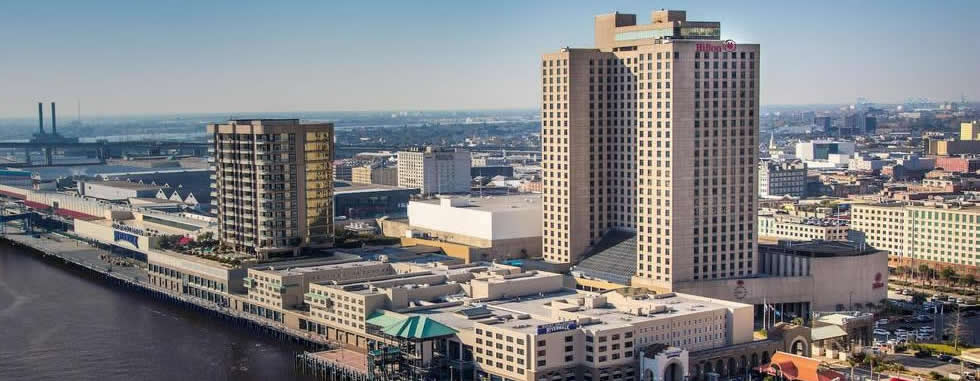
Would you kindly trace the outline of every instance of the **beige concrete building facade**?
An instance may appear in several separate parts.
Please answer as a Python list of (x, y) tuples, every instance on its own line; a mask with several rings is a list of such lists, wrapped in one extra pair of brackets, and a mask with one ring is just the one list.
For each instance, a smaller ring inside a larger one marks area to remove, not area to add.
[(212, 147), (213, 171), (212, 180), (213, 204), (219, 220), (218, 236), (221, 241), (239, 251), (253, 254), (259, 257), (287, 253), (297, 253), (304, 248), (329, 247), (333, 242), (333, 145), (334, 129), (332, 123), (301, 124), (298, 119), (263, 119), (259, 120), (231, 120), (222, 124), (208, 124), (207, 130)]
[(852, 229), (863, 233), (867, 242), (871, 245), (890, 253), (890, 262), (895, 266), (908, 266), (916, 269), (919, 264), (925, 264), (939, 268), (952, 266), (959, 274), (970, 273), (977, 274), (980, 263), (980, 206), (964, 203), (915, 202), (911, 204), (899, 203), (877, 204), (857, 204), (852, 206)]
[(797, 241), (819, 240), (832, 241), (847, 241), (849, 228), (847, 224), (835, 220), (794, 216), (787, 213), (767, 213), (761, 212), (758, 218), (758, 234), (760, 238), (792, 240)]
[(960, 140), (980, 140), (980, 121), (961, 122), (960, 129)]
[(402, 187), (419, 189), (422, 194), (468, 193), (471, 188), (471, 156), (470, 152), (453, 149), (436, 147), (418, 147), (407, 151), (398, 152), (398, 165), (397, 169), (398, 181), (398, 186)]
[(369, 165), (367, 166), (352, 168), (351, 182), (359, 184), (377, 184), (394, 186), (398, 186), (398, 172), (397, 167), (389, 167), (373, 165)]
[(595, 16), (595, 49), (565, 49), (542, 56), (543, 258), (550, 262), (575, 263), (587, 249), (613, 228), (637, 232), (637, 269), (633, 284), (670, 291), (674, 282), (749, 276), (755, 273), (755, 211), (759, 83), (759, 45), (720, 40), (720, 23), (687, 21), (684, 11), (653, 11), (651, 24), (636, 25), (636, 16), (620, 13)]

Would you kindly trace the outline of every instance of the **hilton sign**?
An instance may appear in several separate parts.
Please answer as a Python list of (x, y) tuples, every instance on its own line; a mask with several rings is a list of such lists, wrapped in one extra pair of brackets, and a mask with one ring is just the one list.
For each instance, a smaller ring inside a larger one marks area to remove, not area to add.
[(732, 40), (724, 40), (719, 46), (718, 44), (700, 43), (696, 44), (696, 51), (701, 52), (728, 52), (736, 50), (736, 43)]

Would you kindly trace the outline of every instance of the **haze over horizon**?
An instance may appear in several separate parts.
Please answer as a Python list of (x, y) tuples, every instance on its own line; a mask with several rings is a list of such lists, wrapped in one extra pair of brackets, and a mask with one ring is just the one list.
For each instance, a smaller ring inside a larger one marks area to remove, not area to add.
[(687, 10), (688, 20), (721, 21), (723, 39), (761, 44), (761, 96), (763, 105), (820, 104), (849, 104), (859, 97), (882, 103), (899, 103), (910, 97), (937, 100), (980, 99), (980, 50), (972, 32), (980, 2), (953, 1), (937, 4), (878, 1), (807, 4), (702, 2), (515, 2), (484, 4), (446, 2), (381, 4), (224, 2), (211, 3), (179, 2), (164, 5), (115, 1), (88, 3), (54, 1), (45, 3), (6, 3), (0, 6), (0, 35), (15, 36), (4, 44), (4, 70), (0, 72), (0, 118), (33, 117), (38, 101), (61, 103), (65, 117), (74, 115), (76, 98), (81, 100), (83, 116), (190, 113), (523, 109), (539, 108), (540, 55), (565, 47), (591, 47), (593, 15), (612, 12), (637, 13), (638, 23), (648, 23), (651, 10), (662, 8)]

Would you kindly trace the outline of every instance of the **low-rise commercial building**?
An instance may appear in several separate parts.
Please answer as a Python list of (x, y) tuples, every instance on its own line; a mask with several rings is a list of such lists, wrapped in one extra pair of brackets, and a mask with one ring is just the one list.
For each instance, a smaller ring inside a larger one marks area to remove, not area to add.
[(231, 307), (235, 304), (233, 296), (244, 292), (243, 281), (246, 271), (243, 267), (224, 263), (195, 256), (155, 250), (148, 250), (147, 255), (147, 263), (148, 281), (152, 286), (164, 289), (174, 294), (197, 298), (226, 307)]
[(760, 238), (781, 239), (799, 241), (817, 240), (834, 241), (847, 241), (849, 228), (846, 222), (833, 219), (804, 217), (791, 215), (787, 213), (760, 211), (758, 219), (758, 234)]
[(382, 222), (382, 229), (385, 235), (405, 238), (406, 243), (420, 243), (428, 245), (443, 247), (447, 254), (469, 262), (499, 260), (513, 258), (539, 257), (541, 253), (541, 196), (537, 194), (520, 194), (516, 195), (477, 198), (447, 197), (436, 199), (411, 201), (408, 206), (408, 220), (390, 220)]
[(755, 277), (695, 282), (688, 282), (680, 285), (681, 292), (712, 298), (730, 300), (756, 305), (756, 318), (761, 321), (764, 302), (773, 305), (785, 316), (807, 317), (810, 311), (833, 311), (845, 309), (854, 309), (856, 305), (876, 304), (887, 297), (888, 261), (887, 252), (859, 242), (827, 241), (781, 241), (776, 244), (759, 244), (759, 275)]
[(303, 297), (307, 290), (310, 283), (325, 281), (340, 282), (355, 279), (362, 279), (395, 274), (394, 270), (386, 263), (367, 261), (360, 261), (360, 257), (352, 256), (340, 256), (336, 258), (315, 261), (323, 264), (293, 262), (269, 264), (249, 268), (247, 276), (244, 280), (244, 287), (248, 290), (247, 295), (249, 302), (263, 305), (270, 308), (289, 309), (301, 309), (304, 302)]
[(935, 167), (950, 172), (977, 172), (980, 168), (980, 157), (972, 156), (940, 156), (935, 158), (936, 160)]
[(97, 180), (91, 181), (81, 180), (77, 182), (77, 190), (79, 195), (96, 199), (110, 201), (125, 201), (131, 198), (151, 198), (156, 197), (158, 192), (168, 187), (155, 184), (146, 184), (127, 181)]
[(76, 219), (73, 224), (74, 233), (81, 237), (135, 251), (144, 255), (153, 249), (158, 248), (158, 241), (165, 236), (178, 236), (192, 238), (204, 232), (210, 223), (203, 221), (181, 217), (175, 214), (135, 212), (118, 209), (104, 212), (103, 218)]

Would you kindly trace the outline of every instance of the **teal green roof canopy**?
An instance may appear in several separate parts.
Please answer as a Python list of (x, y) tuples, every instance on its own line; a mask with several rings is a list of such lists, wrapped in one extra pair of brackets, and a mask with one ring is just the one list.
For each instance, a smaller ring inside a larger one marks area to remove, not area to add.
[(456, 333), (456, 330), (429, 318), (420, 316), (411, 316), (383, 329), (384, 333), (391, 336), (413, 339), (426, 339), (452, 335)]

